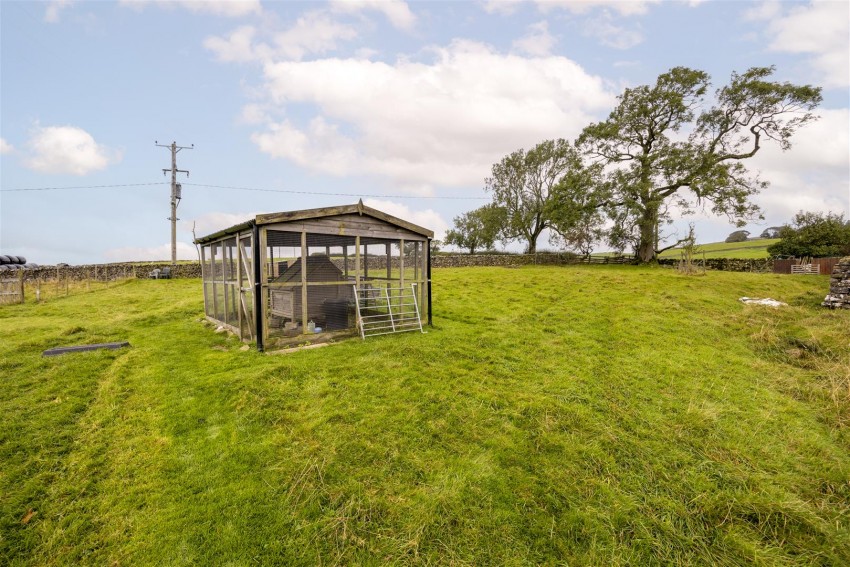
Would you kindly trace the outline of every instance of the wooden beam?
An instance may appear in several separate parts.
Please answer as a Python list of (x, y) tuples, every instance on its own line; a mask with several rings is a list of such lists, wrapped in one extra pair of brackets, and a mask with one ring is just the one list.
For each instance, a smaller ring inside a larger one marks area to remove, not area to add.
[(307, 326), (308, 320), (308, 304), (307, 281), (307, 256), (308, 252), (307, 241), (307, 231), (301, 231), (301, 279), (302, 287), (301, 291), (302, 309), (302, 334), (308, 334)]
[(237, 318), (239, 331), (238, 335), (241, 341), (243, 337), (242, 328), (243, 330), (243, 317), (244, 303), (242, 293), (242, 258), (241, 235), (237, 232), (235, 242), (237, 267), (236, 280), (236, 292), (238, 299), (236, 307), (237, 311)]
[(204, 309), (205, 315), (209, 315), (208, 300), (207, 278), (206, 257), (205, 251), (206, 249), (206, 245), (200, 245), (201, 255), (201, 261), (202, 283), (204, 302)]
[(428, 298), (428, 284), (427, 280), (428, 276), (428, 251), (426, 247), (428, 247), (430, 243), (426, 242), (421, 244), (421, 252), (420, 257), (421, 265), (420, 270), (422, 285), (419, 285), (420, 297), (419, 310), (420, 308), (420, 319), (427, 311), (426, 306)]
[(360, 289), (361, 269), (360, 239), (360, 237), (356, 235), (355, 240), (355, 284), (358, 290)]
[(399, 302), (399, 311), (402, 312), (405, 310), (401, 307), (402, 299), (404, 292), (405, 283), (404, 264), (404, 247), (405, 243), (404, 239), (399, 240), (400, 253), (399, 264), (400, 272), (399, 281), (400, 281)]
[(262, 324), (262, 337), (263, 341), (268, 341), (269, 335), (269, 290), (268, 285), (269, 281), (267, 268), (268, 258), (267, 231), (266, 227), (259, 227), (259, 236), (260, 266), (255, 266), (254, 270), (260, 270), (260, 274), (261, 290), (255, 290), (255, 293), (260, 293), (261, 301), (261, 307), (260, 320)]
[(282, 223), (308, 219), (314, 219), (338, 215), (353, 214), (369, 216), (429, 238), (433, 238), (434, 232), (409, 222), (364, 205), (355, 204), (332, 207), (266, 214), (257, 215), (256, 220), (257, 224), (265, 225), (273, 223)]

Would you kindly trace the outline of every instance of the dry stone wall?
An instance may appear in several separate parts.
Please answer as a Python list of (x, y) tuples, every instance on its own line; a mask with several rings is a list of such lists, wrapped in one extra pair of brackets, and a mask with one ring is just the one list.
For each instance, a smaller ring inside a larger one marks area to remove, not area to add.
[[(432, 259), (432, 267), (436, 268), (449, 267), (504, 266), (541, 265), (565, 265), (587, 263), (586, 259), (570, 254), (511, 254), (497, 255), (479, 254), (435, 255)], [(707, 269), (723, 271), (771, 273), (773, 268), (773, 259), (709, 259), (695, 261), (701, 267), (704, 262)], [(664, 266), (676, 266), (680, 260), (668, 259), (659, 259), (658, 264)], [(604, 263), (604, 259), (600, 257), (594, 257), (591, 263)]]
[(173, 278), (201, 278), (201, 268), (199, 264), (178, 264), (174, 266), (167, 262), (161, 263), (120, 263), (68, 266), (42, 266), (24, 271), (25, 279), (29, 281), (39, 280), (44, 281), (54, 281), (58, 279), (76, 281), (94, 280), (101, 281), (111, 281), (129, 278), (147, 279), (152, 270), (170, 267)]
[[(167, 262), (140, 263), (136, 262), (69, 266), (43, 266), (25, 270), (25, 280), (55, 281), (57, 279), (76, 281), (94, 280), (103, 281), (110, 281), (128, 278), (146, 279), (152, 270), (171, 267), (173, 278), (201, 278), (201, 266), (196, 263), (184, 263), (173, 266)], [(511, 267), (529, 265), (566, 265), (584, 263), (584, 259), (568, 253), (543, 253), (539, 254), (439, 254), (432, 256), (432, 268), (479, 267)], [(752, 260), (734, 259), (710, 259), (705, 261), (707, 269), (715, 270), (745, 272), (772, 272), (773, 262), (769, 259)], [(377, 271), (386, 268), (386, 257), (369, 256), (369, 269)], [(660, 259), (658, 264), (672, 266), (677, 264), (677, 260)], [(398, 257), (392, 257), (391, 264), (393, 268), (398, 269)], [(592, 263), (605, 263), (600, 257), (595, 257)], [(342, 261), (334, 257), (334, 262), (342, 269)], [(405, 265), (412, 268), (412, 258), (408, 258)], [(349, 258), (349, 269), (353, 269), (353, 258)]]
[(824, 307), (850, 309), (850, 255), (841, 259), (836, 265), (833, 270), (830, 281), (830, 291), (822, 303)]

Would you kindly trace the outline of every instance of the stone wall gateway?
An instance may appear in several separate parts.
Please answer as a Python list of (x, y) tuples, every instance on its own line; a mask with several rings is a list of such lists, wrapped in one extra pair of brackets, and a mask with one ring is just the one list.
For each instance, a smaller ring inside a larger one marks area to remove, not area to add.
[(831, 308), (837, 308), (850, 309), (850, 255), (841, 259), (835, 266), (832, 273), (830, 281), (830, 292), (825, 298), (822, 305)]

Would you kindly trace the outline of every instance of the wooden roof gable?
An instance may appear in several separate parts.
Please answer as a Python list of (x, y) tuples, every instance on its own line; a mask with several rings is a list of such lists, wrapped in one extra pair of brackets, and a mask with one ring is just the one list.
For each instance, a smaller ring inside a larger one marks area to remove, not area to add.
[(256, 221), (257, 225), (292, 222), (302, 220), (350, 214), (357, 214), (361, 216), (368, 216), (432, 239), (434, 235), (432, 231), (365, 205), (360, 200), (357, 204), (284, 212), (256, 215)]

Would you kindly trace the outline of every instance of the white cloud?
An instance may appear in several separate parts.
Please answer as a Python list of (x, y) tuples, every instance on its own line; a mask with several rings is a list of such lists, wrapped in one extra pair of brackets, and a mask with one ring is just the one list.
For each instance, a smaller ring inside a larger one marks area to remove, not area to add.
[(232, 31), (226, 38), (214, 37), (216, 36), (207, 37), (203, 42), (204, 47), (214, 52), (218, 60), (224, 62), (248, 62), (254, 60), (259, 56), (253, 44), (256, 31), (254, 26), (245, 26), (241, 26)]
[(434, 232), (434, 238), (438, 240), (442, 239), (446, 231), (450, 228), (447, 222), (436, 212), (431, 209), (422, 210), (409, 208), (407, 205), (388, 200), (374, 199), (368, 199), (364, 201), (365, 205), (410, 222)]
[(557, 41), (557, 39), (549, 33), (547, 21), (540, 21), (527, 27), (528, 33), (523, 37), (513, 42), (513, 47), (518, 50), (532, 56), (545, 56), (550, 54)]
[(642, 33), (636, 30), (631, 30), (619, 25), (615, 24), (610, 14), (606, 11), (600, 17), (590, 18), (583, 24), (583, 35), (596, 38), (602, 44), (612, 48), (624, 50), (635, 46), (643, 42), (643, 37)]
[(294, 25), (288, 29), (275, 35), (274, 40), (276, 52), (286, 58), (293, 59), (301, 59), (306, 53), (323, 53), (337, 49), (338, 41), (351, 40), (357, 37), (357, 32), (353, 27), (334, 21), (323, 11), (309, 12), (298, 18)]
[(96, 143), (93, 137), (83, 129), (72, 126), (59, 126), (41, 127), (37, 126), (27, 144), (29, 155), (24, 162), (25, 167), (44, 173), (83, 175), (106, 168), (111, 163), (121, 160), (120, 152)]
[(514, 14), (520, 5), (525, 0), (482, 0), (481, 4), (484, 10), (489, 14), (510, 15)]
[(70, 7), (73, 4), (73, 0), (52, 0), (46, 4), (44, 20), (50, 23), (58, 23), (60, 18), (60, 12), (66, 8)]
[(239, 123), (244, 124), (257, 125), (269, 122), (272, 120), (268, 108), (264, 105), (253, 103), (251, 103), (244, 106), (238, 119)]
[(510, 151), (553, 137), (574, 137), (600, 111), (609, 109), (615, 101), (600, 78), (589, 75), (578, 65), (567, 58), (555, 56), (532, 58), (501, 54), (483, 44), (458, 40), (447, 47), (433, 48), (434, 58), (430, 63), (399, 60), (395, 64), (353, 59), (325, 59), (316, 61), (267, 63), (264, 68), (265, 88), (269, 102), (282, 107), (295, 102), (315, 105), (318, 113), (301, 126), (290, 120), (272, 123), (251, 137), (262, 151), (309, 169), (335, 175), (374, 175), (389, 179), (396, 185), (419, 193), (435, 185), (456, 186), (481, 185), (492, 164)]
[(410, 30), (415, 26), (416, 17), (411, 11), (407, 3), (401, 0), (333, 0), (331, 4), (335, 11), (351, 13), (369, 10), (379, 11), (387, 18), (394, 27), (405, 30)]
[(257, 31), (253, 26), (242, 26), (234, 30), (224, 38), (213, 36), (205, 38), (203, 45), (214, 53), (218, 61), (229, 62), (269, 61), (275, 58), (298, 60), (310, 54), (320, 54), (335, 50), (340, 42), (353, 40), (358, 36), (357, 31), (351, 26), (334, 21), (325, 11), (312, 11), (302, 15), (286, 30), (273, 34), (267, 43), (256, 41)]
[(224, 17), (242, 17), (262, 14), (260, 0), (120, 0), (121, 5), (140, 11), (150, 4), (166, 8), (181, 7), (195, 13), (204, 13)]
[(565, 9), (575, 14), (585, 14), (599, 8), (604, 8), (613, 10), (623, 16), (628, 16), (641, 15), (646, 13), (651, 5), (658, 4), (661, 0), (536, 0), (536, 4), (540, 10), (545, 12), (555, 9)]
[(200, 215), (198, 218), (184, 220), (181, 224), (181, 228), (191, 233), (194, 222), (195, 234), (198, 238), (209, 235), (221, 230), (243, 223), (256, 217), (259, 212), (232, 213), (216, 212), (211, 212)]
[(848, 199), (850, 188), (850, 133), (847, 126), (850, 122), (850, 110), (846, 109), (823, 109), (818, 112), (822, 119), (799, 130), (792, 139), (792, 148), (784, 153), (774, 144), (768, 144), (753, 158), (746, 163), (751, 170), (761, 170), (762, 178), (771, 182), (771, 187), (756, 199), (775, 223), (782, 219), (789, 219), (797, 210), (828, 211), (846, 211), (850, 214)]
[(769, 49), (778, 52), (812, 54), (811, 63), (824, 87), (845, 87), (850, 85), (850, 3), (827, 0), (812, 1), (809, 5), (794, 5), (789, 8), (776, 2), (767, 2), (747, 13), (747, 18), (767, 20), (767, 33), (769, 37)]
[[(157, 246), (149, 247), (126, 247), (107, 249), (103, 254), (107, 260), (124, 262), (141, 261), (161, 261), (166, 262), (171, 260), (171, 244), (168, 243)], [(176, 254), (178, 260), (197, 260), (198, 256), (197, 251), (194, 245), (186, 242), (176, 242)]]
[(14, 147), (10, 144), (4, 139), (0, 137), (0, 155), (10, 153), (14, 151)]

